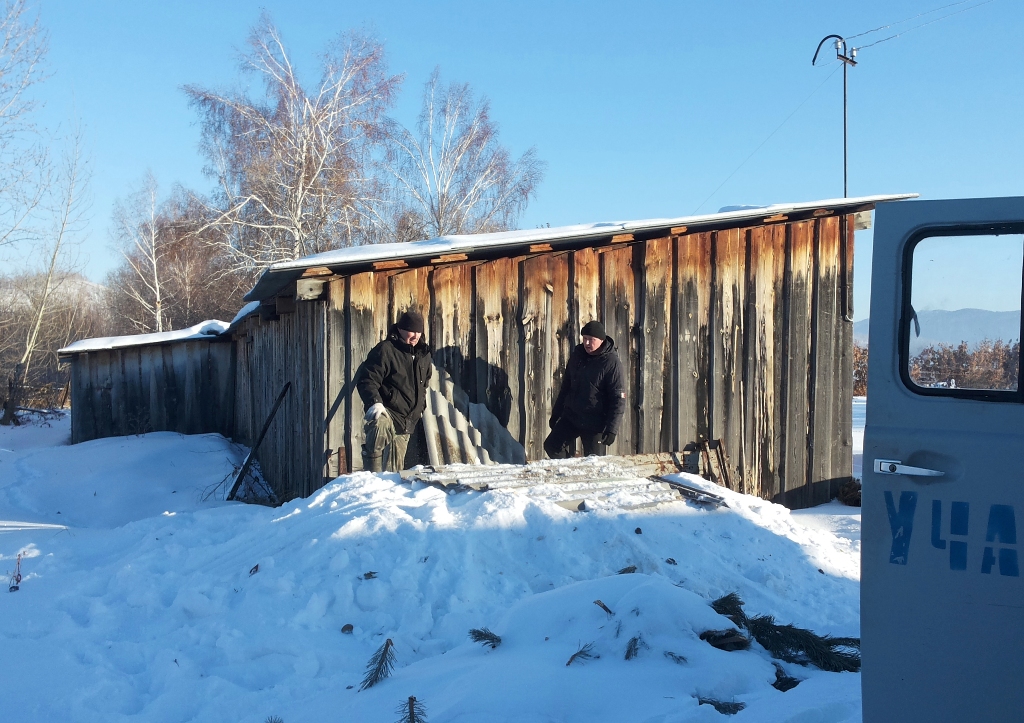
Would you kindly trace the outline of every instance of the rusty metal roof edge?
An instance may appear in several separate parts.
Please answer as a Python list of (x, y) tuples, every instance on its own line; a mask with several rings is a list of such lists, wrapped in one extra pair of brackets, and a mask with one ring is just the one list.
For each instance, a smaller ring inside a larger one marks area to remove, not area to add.
[(253, 288), (243, 297), (247, 302), (271, 297), (310, 267), (324, 266), (339, 274), (346, 268), (362, 266), (382, 261), (421, 259), (455, 253), (497, 253), (543, 242), (578, 242), (626, 233), (644, 233), (681, 226), (698, 227), (730, 226), (741, 222), (761, 220), (774, 216), (824, 209), (834, 210), (870, 206), (879, 203), (917, 198), (919, 194), (905, 193), (777, 204), (708, 214), (671, 218), (589, 224), (482, 234), (456, 235), (412, 242), (346, 247), (294, 260), (275, 263), (264, 271)]

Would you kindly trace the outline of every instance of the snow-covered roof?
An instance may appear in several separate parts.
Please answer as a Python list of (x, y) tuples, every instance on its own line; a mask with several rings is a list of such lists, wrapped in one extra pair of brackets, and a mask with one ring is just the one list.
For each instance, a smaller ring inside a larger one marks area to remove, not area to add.
[(208, 320), (188, 328), (172, 331), (112, 337), (85, 339), (77, 341), (57, 351), (60, 356), (67, 356), (85, 352), (89, 352), (190, 340), (209, 339), (213, 336), (218, 336), (227, 330), (230, 325), (226, 322), (215, 320)]
[(444, 236), (423, 241), (355, 246), (333, 250), (293, 260), (275, 263), (265, 270), (252, 290), (245, 296), (246, 300), (259, 300), (275, 295), (289, 282), (299, 277), (304, 270), (315, 267), (326, 267), (336, 274), (380, 261), (421, 259), (456, 253), (512, 251), (529, 244), (559, 242), (569, 242), (613, 236), (617, 234), (651, 232), (685, 226), (690, 230), (730, 226), (746, 222), (759, 222), (770, 217), (824, 209), (834, 210), (873, 206), (877, 203), (915, 198), (918, 194), (892, 194), (757, 206), (730, 207), (717, 213), (643, 220), (582, 224), (552, 228), (542, 228), (493, 233)]

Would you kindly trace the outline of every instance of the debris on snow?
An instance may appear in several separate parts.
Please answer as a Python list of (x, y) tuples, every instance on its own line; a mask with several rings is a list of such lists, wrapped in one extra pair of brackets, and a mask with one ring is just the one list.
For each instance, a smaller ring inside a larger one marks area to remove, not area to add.
[(469, 636), (473, 641), (495, 649), (500, 645), (502, 641), (501, 637), (492, 632), (487, 627), (477, 629), (470, 629)]

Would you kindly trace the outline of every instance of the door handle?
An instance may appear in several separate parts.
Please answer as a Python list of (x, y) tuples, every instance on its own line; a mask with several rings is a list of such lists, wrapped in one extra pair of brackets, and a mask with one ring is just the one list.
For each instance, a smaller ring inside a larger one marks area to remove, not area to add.
[(892, 460), (876, 459), (874, 462), (874, 471), (881, 474), (887, 474), (913, 476), (936, 477), (944, 476), (946, 472), (906, 465), (897, 460)]

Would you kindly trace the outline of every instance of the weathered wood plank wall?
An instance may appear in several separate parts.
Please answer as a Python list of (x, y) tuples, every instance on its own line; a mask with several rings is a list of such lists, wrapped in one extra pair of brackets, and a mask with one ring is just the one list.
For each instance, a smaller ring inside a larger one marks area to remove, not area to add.
[(234, 348), (232, 344), (205, 340), (190, 340), (171, 344), (135, 347), (78, 353), (71, 358), (72, 396), (72, 444), (105, 437), (138, 434), (153, 431), (176, 431), (184, 434), (215, 433), (232, 434), (235, 415), (234, 402)]
[[(695, 441), (722, 438), (736, 489), (799, 507), (824, 501), (850, 473), (852, 457), (849, 399), (852, 373), (848, 349), (853, 333), (841, 316), (841, 292), (853, 280), (850, 259), (840, 259), (839, 224), (851, 218), (826, 217), (808, 221), (687, 234), (567, 252), (540, 251), (528, 256), (356, 274), (330, 283), (326, 348), (327, 451), (343, 447), (348, 469), (361, 469), (362, 405), (350, 384), (358, 366), (402, 311), (415, 306), (425, 313), (438, 362), (473, 401), (486, 405), (533, 459), (542, 457), (548, 418), (568, 355), (578, 342), (580, 325), (599, 317), (615, 340), (628, 377), (627, 414), (613, 451), (619, 454), (678, 450)], [(326, 465), (328, 476), (339, 471)], [(310, 475), (321, 471), (309, 464)]]
[[(293, 302), (277, 307), (294, 309), (264, 320), (258, 314), (247, 318), (234, 334), (238, 368), (235, 377), (235, 397), (248, 400), (237, 407), (234, 439), (251, 446), (285, 383), (293, 383), (256, 455), (262, 472), (282, 501), (311, 494), (322, 485), (329, 471), (331, 450), (337, 441), (333, 435), (338, 433), (338, 421), (333, 422), (327, 392), (330, 363), (327, 356), (328, 327), (338, 323), (324, 302)], [(347, 347), (337, 342), (334, 348), (343, 358)]]
[[(437, 362), (473, 402), (484, 404), (533, 459), (541, 458), (552, 404), (581, 326), (594, 318), (604, 321), (627, 372), (627, 410), (613, 454), (676, 451), (693, 442), (722, 438), (734, 488), (800, 508), (827, 500), (851, 473), (852, 327), (844, 318), (852, 275), (853, 217), (824, 216), (810, 220), (693, 233), (565, 251), (541, 250), (521, 257), (444, 263), (327, 278), (323, 295), (305, 302), (286, 295), (237, 327), (233, 344), (199, 341), (75, 355), (72, 370), (73, 441), (146, 430), (217, 431), (250, 445), (286, 381), (293, 386), (257, 456), (264, 473), (281, 499), (309, 495), (334, 475), (361, 468), (363, 406), (351, 383), (360, 365), (402, 311), (414, 307), (424, 311)], [(842, 244), (839, 228), (844, 222), (850, 243)]]

